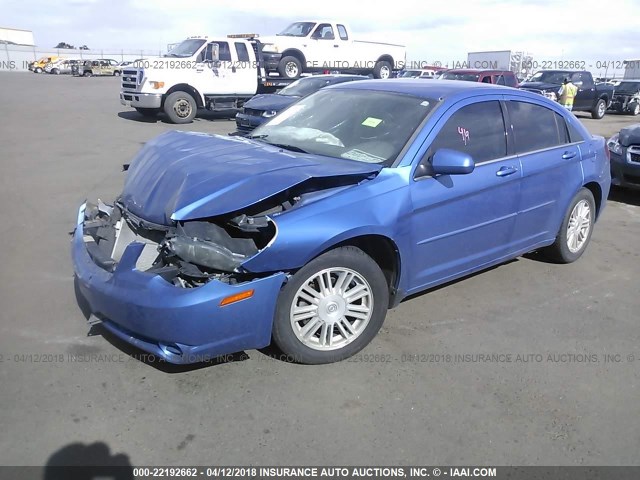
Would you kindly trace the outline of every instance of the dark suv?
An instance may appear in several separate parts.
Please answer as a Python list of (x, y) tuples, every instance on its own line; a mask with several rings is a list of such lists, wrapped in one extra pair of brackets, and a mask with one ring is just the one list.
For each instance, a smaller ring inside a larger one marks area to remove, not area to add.
[(458, 80), (485, 83), (508, 86), (516, 88), (518, 87), (518, 79), (512, 71), (504, 70), (484, 70), (462, 69), (452, 69), (444, 72), (440, 78), (444, 80)]

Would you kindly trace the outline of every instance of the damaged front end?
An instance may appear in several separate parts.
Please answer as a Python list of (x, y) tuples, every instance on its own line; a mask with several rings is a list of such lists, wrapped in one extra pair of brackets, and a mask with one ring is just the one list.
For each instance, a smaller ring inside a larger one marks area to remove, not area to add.
[(121, 339), (170, 363), (183, 364), (207, 361), (224, 354), (265, 347), (270, 343), (272, 323), (279, 291), (286, 280), (285, 272), (252, 273), (242, 268), (242, 263), (268, 246), (276, 236), (277, 228), (268, 216), (241, 216), (179, 222), (171, 226), (152, 223), (128, 212), (119, 201), (110, 206), (100, 201), (96, 204), (85, 203), (80, 209), (72, 243), (72, 255), (79, 292), (90, 309), (90, 324), (100, 323), (104, 328)]
[(130, 212), (118, 201), (109, 206), (100, 201), (96, 204), (86, 203), (84, 212), (83, 227), (84, 234), (83, 238), (87, 251), (96, 264), (108, 272), (113, 272), (128, 246), (135, 242), (144, 245), (136, 262), (136, 270), (159, 276), (176, 287), (191, 288), (201, 286), (213, 279), (233, 285), (256, 276), (243, 270), (241, 264), (269, 245), (275, 238), (277, 231), (275, 224), (267, 214), (279, 210), (274, 209), (251, 216), (244, 214), (234, 217), (174, 222), (172, 226), (156, 224), (140, 218)]
[(615, 92), (609, 109), (621, 113), (630, 113), (636, 115), (640, 112), (640, 92)]

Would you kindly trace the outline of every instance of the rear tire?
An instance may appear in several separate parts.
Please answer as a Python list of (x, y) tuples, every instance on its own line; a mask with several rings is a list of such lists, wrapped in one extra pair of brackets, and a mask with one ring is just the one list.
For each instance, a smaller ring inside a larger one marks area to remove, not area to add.
[(121, 73), (120, 71), (114, 71), (114, 72), (113, 76), (118, 77), (122, 74)]
[(366, 346), (375, 336), (384, 322), (389, 302), (389, 288), (385, 277), (377, 263), (360, 249), (350, 246), (334, 249), (314, 259), (295, 273), (279, 294), (273, 328), (273, 340), (289, 360), (306, 364), (322, 364), (340, 361), (353, 355)]
[(171, 94), (165, 99), (164, 106), (164, 111), (172, 123), (181, 124), (191, 123), (195, 117), (197, 112), (197, 105), (195, 100), (191, 94), (183, 91), (176, 91)]
[(57, 75), (61, 74), (60, 73), (60, 70), (56, 68), (52, 69), (51, 73)]
[(379, 79), (385, 79), (390, 78), (392, 71), (392, 65), (387, 61), (378, 61), (375, 66), (373, 72), (374, 78)]
[(300, 61), (296, 57), (290, 56), (286, 56), (279, 61), (278, 67), (278, 71), (281, 77), (289, 79), (295, 79), (299, 78), (302, 72), (302, 65)]
[(601, 99), (599, 99), (594, 107), (591, 112), (592, 118), (595, 119), (602, 119), (604, 116), (606, 112), (606, 104), (605, 100)]
[(549, 259), (558, 263), (570, 263), (576, 261), (585, 251), (589, 243), (592, 233), (596, 215), (595, 202), (593, 195), (588, 189), (582, 188), (575, 196), (570, 204), (555, 242), (541, 251)]
[(84, 71), (83, 74), (84, 77), (91, 77), (93, 75), (91, 71)]
[(43, 70), (41, 69), (43, 68), (37, 67), (34, 69), (34, 73), (42, 73)]
[(144, 108), (136, 107), (135, 110), (143, 116), (147, 118), (153, 118), (157, 116), (161, 109), (159, 108)]

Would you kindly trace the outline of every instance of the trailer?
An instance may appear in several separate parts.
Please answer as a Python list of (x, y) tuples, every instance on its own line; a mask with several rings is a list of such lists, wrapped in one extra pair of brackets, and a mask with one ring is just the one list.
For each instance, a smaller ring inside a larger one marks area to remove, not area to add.
[(218, 111), (238, 110), (246, 101), (256, 94), (272, 92), (289, 84), (295, 80), (266, 74), (262, 45), (256, 34), (238, 34), (225, 37), (212, 37), (202, 36), (190, 37), (174, 47), (163, 57), (142, 58), (123, 70), (120, 94), (120, 100), (123, 105), (133, 107), (143, 116), (152, 117), (163, 111), (173, 123), (190, 123), (199, 109)]

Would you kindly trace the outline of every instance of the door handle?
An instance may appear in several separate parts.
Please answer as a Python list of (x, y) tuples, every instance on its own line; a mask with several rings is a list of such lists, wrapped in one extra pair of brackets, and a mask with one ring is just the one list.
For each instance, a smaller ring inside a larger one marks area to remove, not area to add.
[(577, 154), (577, 152), (573, 151), (567, 151), (563, 153), (562, 158), (565, 159), (570, 159), (574, 158)]
[(511, 166), (507, 167), (508, 166), (502, 166), (496, 173), (497, 176), (502, 177), (508, 176), (513, 174), (517, 172), (517, 168)]
[(196, 72), (199, 73), (203, 72), (205, 70), (203, 69), (196, 69)]
[(334, 44), (334, 48), (338, 48), (339, 46), (340, 45)]

